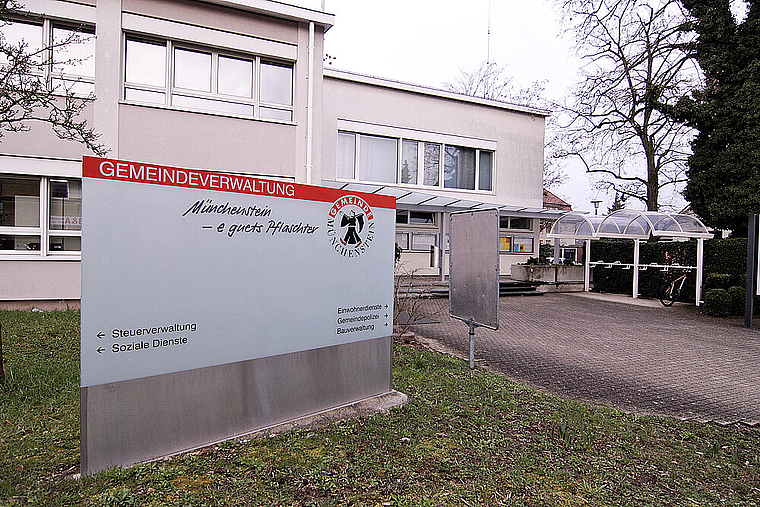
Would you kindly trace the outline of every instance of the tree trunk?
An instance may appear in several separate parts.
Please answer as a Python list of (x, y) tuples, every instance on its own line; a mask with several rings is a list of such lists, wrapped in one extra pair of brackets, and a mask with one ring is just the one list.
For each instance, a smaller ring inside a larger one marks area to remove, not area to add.
[(653, 139), (647, 139), (645, 146), (645, 150), (647, 161), (647, 198), (646, 203), (647, 207), (647, 211), (658, 211), (659, 187), (659, 176), (658, 169), (655, 163), (654, 144)]

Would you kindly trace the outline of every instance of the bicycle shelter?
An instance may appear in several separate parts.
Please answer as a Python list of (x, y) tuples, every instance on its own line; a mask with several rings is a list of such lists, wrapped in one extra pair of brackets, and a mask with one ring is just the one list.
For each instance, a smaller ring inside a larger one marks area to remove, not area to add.
[[(616, 211), (606, 216), (598, 216), (572, 211), (566, 213), (556, 220), (547, 237), (554, 239), (585, 240), (584, 281), (584, 289), (587, 293), (590, 289), (590, 270), (592, 266), (602, 265), (608, 267), (616, 266), (625, 269), (633, 269), (633, 280), (632, 297), (637, 299), (639, 286), (639, 272), (651, 268), (669, 269), (676, 268), (696, 271), (696, 305), (700, 306), (703, 274), (704, 240), (714, 237), (699, 219), (690, 215), (625, 209)], [(673, 239), (680, 238), (697, 240), (697, 266), (691, 266), (652, 264), (640, 264), (640, 242), (653, 236), (663, 239)], [(590, 252), (592, 239), (613, 238), (632, 239), (634, 243), (634, 264), (617, 262), (591, 262)]]

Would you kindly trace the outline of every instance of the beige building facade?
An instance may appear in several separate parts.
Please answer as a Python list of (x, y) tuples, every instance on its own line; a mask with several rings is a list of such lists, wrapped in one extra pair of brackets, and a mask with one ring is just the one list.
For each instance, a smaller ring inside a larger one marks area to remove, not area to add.
[[(329, 186), (352, 186), (397, 196), (397, 241), (403, 250), (402, 265), (419, 273), (444, 274), (429, 266), (431, 246), (440, 248), (444, 267), (448, 212), (481, 207), (499, 207), (501, 215), (502, 273), (508, 274), (510, 265), (537, 254), (539, 221), (542, 216), (542, 178), (545, 111), (322, 68), (324, 34), (335, 22), (331, 14), (267, 0), (170, 1), (166, 0), (25, 0), (23, 11), (2, 31), (8, 40), (44, 45), (76, 32), (86, 40), (67, 49), (60, 61), (74, 58), (66, 64), (53, 63), (39, 71), (50, 87), (68, 86), (87, 102), (84, 114), (113, 158)], [(33, 124), (29, 132), (7, 133), (0, 144), (0, 302), (5, 305), (76, 304), (80, 298), (81, 231), (81, 156), (90, 154), (82, 145), (58, 139), (46, 124)]]

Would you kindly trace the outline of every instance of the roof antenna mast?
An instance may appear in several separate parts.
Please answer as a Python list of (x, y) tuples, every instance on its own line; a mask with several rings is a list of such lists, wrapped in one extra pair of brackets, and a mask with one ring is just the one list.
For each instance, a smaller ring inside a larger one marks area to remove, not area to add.
[(487, 56), (486, 61), (487, 67), (490, 63), (490, 48), (491, 26), (491, 0), (488, 0), (488, 12), (487, 35)]

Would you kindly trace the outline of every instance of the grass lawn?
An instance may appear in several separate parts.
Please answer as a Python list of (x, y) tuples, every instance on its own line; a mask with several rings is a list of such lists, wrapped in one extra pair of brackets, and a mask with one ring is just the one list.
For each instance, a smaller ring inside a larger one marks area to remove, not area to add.
[(335, 423), (325, 428), (297, 430), (267, 438), (229, 442), (168, 459), (73, 480), (69, 476), (79, 468), (79, 312), (0, 312), (6, 379), (0, 390), (0, 505), (91, 505), (95, 506), (194, 505), (387, 505), (391, 506), (482, 505), (752, 505), (760, 504), (760, 430), (743, 427), (728, 427), (649, 416), (639, 416), (550, 396), (480, 369), (471, 377), (465, 361), (425, 350), (397, 344), (394, 351), (394, 387), (410, 396), (410, 404), (389, 414)]

